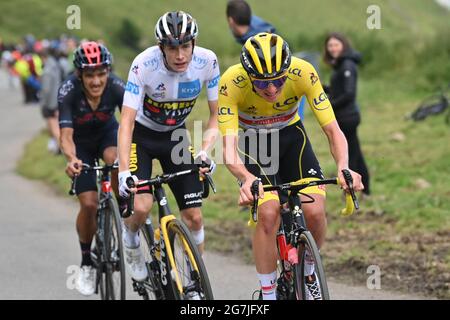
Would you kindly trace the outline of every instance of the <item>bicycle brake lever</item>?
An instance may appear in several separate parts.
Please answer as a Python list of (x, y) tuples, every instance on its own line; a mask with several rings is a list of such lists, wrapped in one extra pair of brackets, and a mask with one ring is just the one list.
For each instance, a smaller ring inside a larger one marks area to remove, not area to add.
[[(125, 211), (120, 213), (124, 219), (134, 214), (134, 198), (135, 194), (131, 192), (131, 193), (127, 201), (127, 207)], [(132, 177), (128, 177), (126, 181), (128, 187), (130, 188), (134, 188), (135, 186), (135, 182), (133, 178)]]
[(359, 203), (356, 197), (353, 187), (353, 179), (349, 171), (345, 169), (341, 171), (343, 175), (347, 185), (349, 187), (349, 191), (351, 196), (356, 210), (360, 209), (359, 208)]
[(69, 191), (69, 195), (73, 196), (74, 195), (76, 194), (76, 189), (75, 191), (77, 181), (78, 175), (74, 175), (73, 179), (72, 180), (71, 189)]
[(205, 176), (214, 193), (218, 192), (217, 191), (215, 185), (211, 176), (209, 173), (205, 173)]
[(258, 205), (259, 191), (259, 184), (261, 180), (258, 177), (252, 184), (251, 189), (253, 197), (252, 216), (253, 221), (256, 222), (257, 222)]

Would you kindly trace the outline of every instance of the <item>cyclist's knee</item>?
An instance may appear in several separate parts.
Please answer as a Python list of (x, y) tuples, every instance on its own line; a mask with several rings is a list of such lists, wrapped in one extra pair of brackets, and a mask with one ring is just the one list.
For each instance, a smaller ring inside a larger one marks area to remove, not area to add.
[(279, 203), (274, 201), (273, 204), (266, 203), (259, 208), (258, 219), (258, 226), (263, 229), (265, 234), (271, 234), (275, 232), (278, 228), (280, 215), (279, 210)]
[(200, 207), (196, 207), (192, 208), (188, 208), (181, 210), (182, 215), (184, 219), (188, 221), (188, 226), (193, 230), (197, 230), (201, 228), (203, 224), (203, 220), (201, 211)]
[(81, 202), (80, 201), (81, 207), (81, 211), (86, 214), (93, 215), (96, 213), (97, 209), (97, 200), (85, 200)]
[(117, 148), (113, 146), (105, 149), (103, 153), (103, 158), (106, 164), (111, 165), (114, 163), (117, 158)]
[(304, 212), (306, 217), (306, 221), (309, 223), (314, 224), (323, 224), (326, 220), (326, 215), (324, 206), (318, 203), (317, 205), (312, 204), (305, 208), (304, 207)]
[(140, 197), (139, 195), (135, 198), (134, 209), (135, 214), (141, 217), (145, 216), (146, 217), (149, 213), (151, 209), (153, 202), (151, 198), (152, 197)]

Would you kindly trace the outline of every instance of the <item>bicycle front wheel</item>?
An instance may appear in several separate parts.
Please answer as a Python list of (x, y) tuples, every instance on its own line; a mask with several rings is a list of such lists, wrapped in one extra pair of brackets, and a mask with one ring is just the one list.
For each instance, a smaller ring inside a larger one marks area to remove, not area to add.
[(169, 239), (175, 265), (173, 269), (168, 257), (165, 257), (169, 270), (168, 275), (171, 280), (173, 291), (173, 297), (168, 297), (177, 300), (213, 300), (213, 295), (206, 269), (197, 247), (186, 225), (182, 222), (174, 219), (168, 222), (167, 229)]
[(125, 300), (126, 295), (125, 274), (124, 257), (123, 252), (122, 233), (121, 222), (118, 208), (114, 200), (110, 199), (108, 202), (108, 208), (103, 212), (105, 215), (105, 240), (104, 244), (105, 254), (105, 266), (104, 270), (105, 274), (105, 278), (106, 300)]
[(296, 296), (297, 300), (329, 300), (329, 293), (324, 270), (319, 251), (316, 243), (312, 235), (309, 231), (305, 231), (300, 234), (297, 248), (298, 252), (298, 264), (295, 265), (294, 270), (295, 278), (294, 276)]

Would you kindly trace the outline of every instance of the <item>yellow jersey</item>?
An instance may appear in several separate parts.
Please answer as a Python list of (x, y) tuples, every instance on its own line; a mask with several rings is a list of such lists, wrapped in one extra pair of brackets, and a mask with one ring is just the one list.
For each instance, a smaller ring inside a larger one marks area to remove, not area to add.
[(224, 135), (237, 135), (239, 128), (246, 129), (280, 129), (295, 123), (299, 120), (298, 107), (301, 97), (305, 95), (318, 122), (323, 127), (335, 120), (335, 116), (331, 105), (323, 89), (316, 71), (312, 65), (304, 60), (292, 56), (291, 64), (287, 72), (288, 77), (282, 89), (281, 95), (275, 103), (266, 101), (254, 91), (253, 86), (244, 68), (239, 64), (230, 67), (222, 76), (219, 83), (218, 118), (220, 132)]

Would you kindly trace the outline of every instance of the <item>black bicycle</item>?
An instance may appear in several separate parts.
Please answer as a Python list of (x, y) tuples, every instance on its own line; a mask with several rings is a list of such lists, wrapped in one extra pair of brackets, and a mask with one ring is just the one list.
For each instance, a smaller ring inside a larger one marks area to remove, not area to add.
[[(310, 196), (299, 191), (308, 187), (329, 184), (335, 184), (339, 185), (339, 180), (335, 178), (333, 179), (326, 179), (307, 182), (300, 181), (278, 185), (263, 185), (264, 191), (289, 191), (287, 208), (281, 205), (281, 221), (277, 235), (277, 245), (279, 256), (277, 288), (277, 299), (282, 300), (329, 300), (329, 292), (324, 269), (318, 247), (311, 233), (307, 228), (305, 218), (301, 207), (302, 201), (300, 200), (299, 193), (310, 199), (302, 203), (311, 203), (315, 200)], [(342, 215), (347, 216), (352, 214), (355, 208), (358, 209), (359, 205), (353, 189), (353, 183), (351, 175), (348, 170), (342, 170), (350, 193), (346, 196), (346, 208), (341, 211)], [(258, 206), (259, 186), (260, 181), (256, 180), (252, 186), (252, 191), (254, 198), (252, 209), (252, 217), (248, 224), (257, 223), (257, 210)], [(314, 265), (314, 271), (313, 275), (305, 275), (305, 268), (309, 267), (311, 271), (312, 265)], [(311, 281), (310, 277), (314, 275), (316, 281)]]
[[(132, 178), (127, 179), (128, 188), (148, 186), (153, 186), (154, 190), (153, 195), (159, 209), (159, 226), (155, 230), (149, 217), (141, 228), (141, 243), (149, 276), (143, 281), (137, 281), (133, 279), (133, 289), (146, 300), (213, 300), (213, 295), (206, 268), (196, 245), (187, 226), (173, 215), (169, 207), (165, 191), (162, 185), (172, 181), (183, 175), (198, 174), (198, 168), (170, 174), (159, 175), (149, 180), (145, 180), (135, 184)], [(215, 193), (215, 188), (210, 175), (206, 174), (203, 197), (207, 195), (210, 185)], [(127, 211), (121, 215), (125, 218), (133, 214), (134, 194), (130, 195)]]
[[(100, 296), (102, 300), (125, 300), (126, 294), (125, 271), (122, 238), (122, 232), (120, 214), (116, 202), (113, 197), (110, 179), (111, 171), (117, 169), (118, 165), (111, 165), (99, 166), (97, 160), (95, 166), (91, 166), (83, 163), (82, 172), (86, 173), (96, 171), (98, 190), (97, 229), (92, 246), (91, 253), (91, 257), (96, 271), (96, 295), (100, 290)], [(72, 179), (72, 185), (69, 194), (74, 196), (78, 175)]]
[[(421, 121), (428, 117), (428, 116), (440, 114), (447, 110), (450, 104), (450, 84), (448, 87), (442, 89), (438, 92), (424, 99), (419, 105), (414, 112), (411, 113), (406, 116), (406, 119), (411, 119), (415, 121)], [(446, 123), (450, 125), (450, 109), (446, 116)]]

